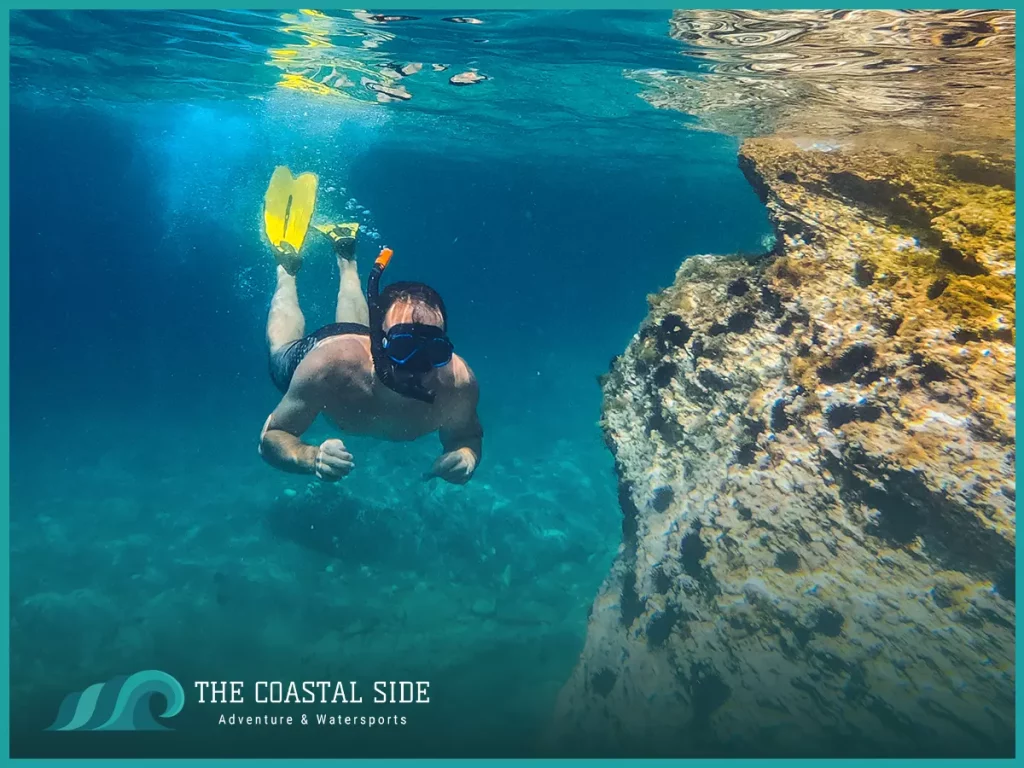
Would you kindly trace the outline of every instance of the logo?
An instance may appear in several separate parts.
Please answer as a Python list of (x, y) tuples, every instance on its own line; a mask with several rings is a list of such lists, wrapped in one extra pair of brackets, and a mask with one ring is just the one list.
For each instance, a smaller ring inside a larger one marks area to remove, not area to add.
[(185, 700), (184, 689), (175, 678), (159, 670), (147, 670), (128, 676), (119, 676), (102, 683), (97, 683), (80, 692), (70, 694), (62, 700), (55, 722), (45, 730), (56, 731), (166, 731), (172, 729), (155, 720), (150, 710), (150, 698), (159, 694), (165, 701), (164, 711), (158, 716), (163, 720), (173, 717), (181, 711)]

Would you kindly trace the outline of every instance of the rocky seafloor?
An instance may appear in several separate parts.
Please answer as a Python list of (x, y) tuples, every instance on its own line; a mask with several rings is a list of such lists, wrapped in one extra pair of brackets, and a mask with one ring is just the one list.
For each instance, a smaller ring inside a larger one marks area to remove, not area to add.
[[(363, 467), (340, 485), (275, 472), (254, 458), (250, 402), (233, 406), (224, 398), (215, 407), (170, 401), (171, 421), (152, 411), (76, 409), (19, 431), (19, 451), (12, 469), (11, 570), (11, 749), (20, 757), (135, 757), (152, 755), (152, 741), (55, 739), (48, 730), (65, 695), (117, 676), (157, 668), (181, 680), (190, 700), (173, 725), (180, 736), (155, 747), (161, 757), (423, 757), (524, 756), (582, 646), (587, 607), (615, 553), (616, 491), (606, 483), (612, 467), (598, 439), (553, 439), (531, 446), (532, 432), (499, 424), (491, 428), (487, 472), (466, 486), (414, 482), (436, 456), (436, 442), (387, 443), (356, 437), (345, 440)], [(194, 680), (244, 680), (249, 692), (255, 680), (360, 680), (366, 704), (342, 707), (345, 715), (410, 715), (404, 728), (229, 728), (218, 724), (218, 715), (301, 715), (247, 700), (225, 711), (197, 705)], [(430, 680), (434, 701), (429, 707), (391, 709), (373, 705), (371, 683), (375, 680)], [(61, 434), (85, 436), (88, 452), (62, 450)], [(218, 447), (217, 461), (194, 449), (197, 434)], [(332, 433), (319, 423), (309, 433), (314, 442)], [(31, 461), (50, 449), (56, 465)], [(146, 462), (131, 451), (146, 445)]]
[(774, 252), (756, 257), (695, 256), (683, 262), (671, 287), (650, 298), (650, 315), (604, 379), (603, 429), (618, 469), (624, 536), (617, 559), (592, 607), (586, 647), (559, 700), (551, 748), (597, 755), (896, 756), (1009, 755), (1013, 754), (1015, 665), (1014, 167), (1011, 161), (974, 152), (920, 151), (909, 157), (876, 149), (801, 147), (775, 137), (744, 142), (739, 165), (768, 208), (778, 237)]

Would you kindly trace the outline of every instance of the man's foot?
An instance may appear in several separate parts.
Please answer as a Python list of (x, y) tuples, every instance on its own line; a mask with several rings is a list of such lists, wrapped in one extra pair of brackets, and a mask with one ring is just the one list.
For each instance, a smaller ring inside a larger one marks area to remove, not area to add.
[(350, 260), (355, 260), (356, 243), (359, 224), (354, 222), (336, 224), (316, 225), (316, 229), (330, 239), (333, 248), (339, 259)]
[(293, 250), (286, 244), (282, 244), (282, 247), (275, 248), (273, 249), (276, 260), (279, 266), (287, 272), (292, 277), (296, 276), (302, 265), (303, 261), (301, 254)]

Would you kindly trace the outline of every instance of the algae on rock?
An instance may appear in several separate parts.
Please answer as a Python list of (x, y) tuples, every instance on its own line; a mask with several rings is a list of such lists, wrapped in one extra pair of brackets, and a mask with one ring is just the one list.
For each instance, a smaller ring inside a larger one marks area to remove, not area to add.
[(682, 263), (673, 286), (651, 299), (649, 318), (604, 379), (603, 430), (616, 460), (623, 514), (623, 546), (592, 610), (585, 651), (559, 699), (552, 749), (596, 755), (916, 756), (1012, 754), (1014, 725), (1014, 457), (1014, 196), (1012, 163), (975, 153), (921, 153), (909, 158), (876, 150), (809, 151), (780, 139), (752, 139), (742, 145), (739, 164), (769, 209), (779, 239), (776, 251), (757, 260), (698, 255)]

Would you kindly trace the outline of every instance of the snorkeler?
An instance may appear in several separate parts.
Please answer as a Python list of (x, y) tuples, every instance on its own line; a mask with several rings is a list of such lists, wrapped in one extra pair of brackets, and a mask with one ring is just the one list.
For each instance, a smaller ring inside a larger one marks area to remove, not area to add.
[(393, 252), (384, 247), (370, 272), (364, 297), (354, 257), (359, 224), (318, 225), (314, 227), (331, 241), (341, 273), (335, 321), (306, 336), (304, 318), (299, 305), (295, 277), (303, 263), (300, 252), (315, 205), (316, 176), (307, 173), (294, 178), (288, 169), (280, 166), (274, 173), (265, 200), (266, 233), (277, 259), (277, 284), (270, 307), (267, 328), (271, 380), (285, 396), (267, 419), (260, 436), (259, 453), (270, 465), (287, 472), (313, 474), (325, 481), (336, 481), (353, 471), (354, 460), (341, 439), (332, 438), (313, 446), (300, 439), (321, 413), (340, 431), (395, 441), (411, 440), (438, 431), (443, 452), (424, 477), (439, 477), (456, 485), (469, 481), (481, 460), (482, 428), (477, 413), (478, 385), (468, 365), (454, 351), (447, 334), (447, 309), (438, 293), (422, 283), (397, 282), (380, 289), (380, 280)]

